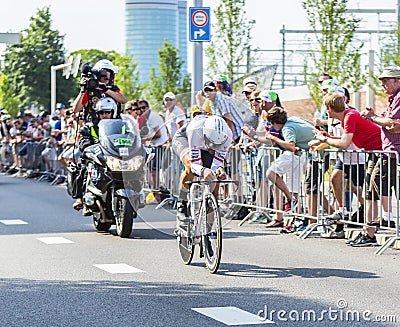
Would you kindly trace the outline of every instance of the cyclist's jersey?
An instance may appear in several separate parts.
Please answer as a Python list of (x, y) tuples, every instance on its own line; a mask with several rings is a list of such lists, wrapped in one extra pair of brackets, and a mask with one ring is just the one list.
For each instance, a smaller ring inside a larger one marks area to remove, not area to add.
[[(190, 151), (191, 163), (191, 169), (194, 174), (198, 176), (201, 176), (201, 171), (204, 166), (201, 157), (201, 150), (209, 151), (204, 141), (203, 132), (203, 127), (206, 120), (209, 117), (205, 115), (198, 115), (190, 121), (186, 128), (186, 132)], [(211, 165), (211, 167), (207, 167), (214, 171), (218, 168), (223, 166), (225, 157), (230, 146), (232, 142), (232, 133), (230, 129), (228, 129), (228, 138), (219, 150), (215, 151)]]

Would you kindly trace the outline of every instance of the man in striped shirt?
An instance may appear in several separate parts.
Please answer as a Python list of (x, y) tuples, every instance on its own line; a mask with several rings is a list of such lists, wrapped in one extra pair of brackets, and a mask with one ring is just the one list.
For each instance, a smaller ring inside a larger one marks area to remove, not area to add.
[(215, 82), (209, 81), (204, 84), (203, 90), (205, 97), (211, 101), (211, 107), (213, 116), (214, 115), (222, 116), (232, 131), (234, 141), (237, 142), (239, 140), (244, 122), (243, 121), (243, 117), (237, 105), (235, 104), (233, 99), (216, 90)]

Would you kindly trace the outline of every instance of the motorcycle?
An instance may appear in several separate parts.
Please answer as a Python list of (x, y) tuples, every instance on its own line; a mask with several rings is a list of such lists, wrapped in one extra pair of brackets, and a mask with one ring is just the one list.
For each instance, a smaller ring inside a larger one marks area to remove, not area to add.
[[(112, 225), (116, 225), (117, 234), (121, 237), (130, 237), (133, 225), (133, 221), (137, 216), (137, 211), (145, 206), (145, 196), (142, 190), (145, 176), (145, 166), (152, 158), (143, 146), (136, 126), (132, 120), (123, 115), (122, 119), (104, 119), (99, 122), (99, 142), (86, 148), (81, 155), (82, 162), (87, 165), (84, 188), (83, 203), (92, 215), (95, 228), (99, 231), (108, 231)], [(68, 175), (72, 176), (76, 172), (72, 166)]]

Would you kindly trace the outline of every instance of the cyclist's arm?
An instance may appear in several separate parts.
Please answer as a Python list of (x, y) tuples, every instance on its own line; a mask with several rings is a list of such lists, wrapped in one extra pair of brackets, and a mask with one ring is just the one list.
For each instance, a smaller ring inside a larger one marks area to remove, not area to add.
[(195, 175), (200, 177), (202, 176), (204, 171), (201, 159), (201, 149), (197, 147), (191, 147), (190, 150), (190, 166), (191, 170)]

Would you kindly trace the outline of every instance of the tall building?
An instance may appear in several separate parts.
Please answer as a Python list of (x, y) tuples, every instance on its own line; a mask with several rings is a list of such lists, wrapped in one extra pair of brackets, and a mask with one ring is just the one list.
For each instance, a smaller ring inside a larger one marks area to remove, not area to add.
[(152, 65), (158, 69), (159, 63), (158, 50), (162, 47), (164, 40), (172, 41), (172, 45), (179, 49), (179, 55), (184, 62), (182, 69), (183, 74), (187, 74), (188, 48), (188, 41), (187, 28), (188, 24), (187, 11), (187, 1), (169, 0), (125, 0), (125, 36), (127, 53), (133, 55), (135, 60), (138, 64), (138, 68), (141, 82), (148, 81)]

